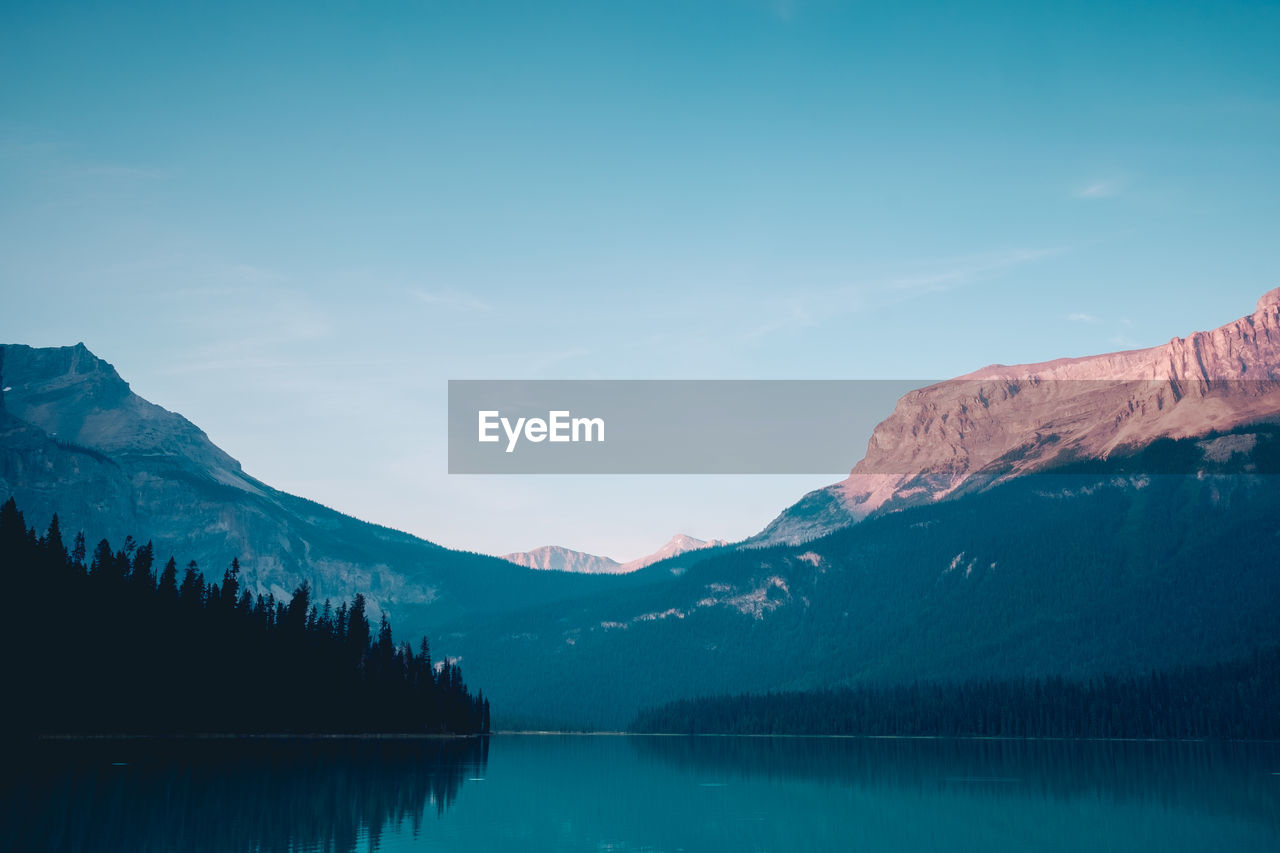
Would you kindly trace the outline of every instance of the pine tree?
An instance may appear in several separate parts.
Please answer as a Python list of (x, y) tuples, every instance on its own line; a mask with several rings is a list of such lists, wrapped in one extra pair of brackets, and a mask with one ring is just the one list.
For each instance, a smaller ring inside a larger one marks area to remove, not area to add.
[(161, 600), (166, 603), (177, 602), (179, 594), (176, 579), (176, 560), (170, 556), (159, 578), (158, 593)]
[(54, 513), (43, 544), (48, 558), (60, 565), (65, 563), (67, 556), (61, 533), (58, 515)]
[(152, 572), (152, 567), (154, 559), (154, 550), (152, 544), (149, 540), (145, 545), (136, 549), (132, 561), (132, 571), (130, 577), (131, 582), (137, 587), (149, 590), (155, 588), (156, 580)]

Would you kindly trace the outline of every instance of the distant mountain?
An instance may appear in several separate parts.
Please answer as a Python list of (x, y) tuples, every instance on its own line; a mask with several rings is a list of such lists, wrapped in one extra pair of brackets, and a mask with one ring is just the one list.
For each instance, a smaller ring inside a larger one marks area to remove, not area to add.
[(595, 574), (618, 574), (629, 573), (686, 552), (725, 545), (725, 540), (702, 540), (683, 534), (676, 534), (658, 550), (648, 555), (624, 563), (620, 563), (608, 557), (594, 555), (560, 546), (545, 546), (526, 552), (519, 552), (503, 555), (502, 559), (530, 568), (548, 570)]
[(631, 572), (686, 553), (703, 549), (723, 547), (727, 544), (724, 539), (702, 540), (683, 534), (676, 534), (665, 544), (656, 551), (646, 556), (632, 560), (622, 565), (622, 571)]
[(354, 519), (308, 500), (279, 491), (250, 476), (191, 421), (138, 397), (110, 364), (80, 345), (58, 348), (0, 346), (0, 445), (0, 501), (13, 495), (29, 521), (42, 530), (57, 511), (68, 537), (85, 530), (91, 548), (103, 536), (119, 549), (126, 535), (154, 540), (158, 558), (195, 559), (214, 581), (235, 556), (242, 561), (245, 584), (254, 592), (286, 598), (302, 579), (312, 580), (318, 602), (329, 596), (336, 602), (362, 592), (375, 612), (386, 609), (396, 621), (397, 636), (418, 635), (444, 620), (574, 595), (629, 581), (554, 573), (534, 573), (497, 558), (450, 550), (403, 532)]
[(502, 559), (532, 569), (570, 572), (588, 574), (614, 574), (623, 572), (622, 564), (608, 557), (595, 555), (560, 546), (543, 546), (526, 552), (517, 552), (503, 555)]
[[(1275, 418), (1280, 412), (1280, 287), (1262, 296), (1254, 313), (1212, 331), (1198, 333), (1152, 348), (1015, 366), (996, 365), (904, 395), (889, 418), (876, 426), (865, 453), (846, 480), (811, 493), (781, 513), (750, 544), (799, 543), (873, 515), (980, 491), (1025, 474), (1059, 469), (1085, 461), (1129, 457), (1158, 440), (1201, 436)], [(1209, 452), (1229, 454), (1242, 449), (1238, 445), (1221, 444)]]

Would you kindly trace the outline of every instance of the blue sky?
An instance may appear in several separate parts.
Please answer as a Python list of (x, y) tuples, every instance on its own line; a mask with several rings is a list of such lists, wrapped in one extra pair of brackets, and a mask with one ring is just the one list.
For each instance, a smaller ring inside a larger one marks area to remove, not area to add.
[[(1022, 362), (1156, 344), (1248, 314), (1260, 293), (1280, 284), (1280, 5), (1269, 3), (928, 4), (805, 2), (449, 2), (261, 4), (5, 4), (0, 18), (0, 340), (49, 346), (85, 341), (149, 399), (189, 416), (259, 478), (346, 511), (459, 547), (498, 552), (556, 542), (627, 560), (677, 532), (733, 538), (751, 534), (804, 491), (838, 477), (450, 477), (445, 474), (445, 381), (450, 378), (943, 378), (993, 362)], [(851, 436), (849, 466), (861, 456), (866, 436)]]

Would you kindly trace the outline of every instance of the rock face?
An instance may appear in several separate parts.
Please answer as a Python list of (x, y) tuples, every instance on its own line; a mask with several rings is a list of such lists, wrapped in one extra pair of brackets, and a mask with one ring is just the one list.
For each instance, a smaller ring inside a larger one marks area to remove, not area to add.
[(519, 565), (536, 569), (595, 574), (619, 574), (632, 572), (677, 555), (696, 550), (725, 545), (725, 540), (718, 539), (707, 541), (694, 538), (685, 534), (677, 534), (658, 550), (648, 555), (624, 563), (620, 563), (608, 557), (594, 555), (558, 546), (545, 546), (526, 552), (518, 552), (505, 555), (501, 558)]
[[(1131, 456), (1159, 440), (1206, 436), (1280, 418), (1280, 287), (1262, 296), (1254, 313), (1219, 328), (1145, 349), (1016, 366), (994, 365), (952, 380), (911, 392), (900, 399), (892, 415), (876, 427), (863, 458), (845, 481), (811, 493), (784, 512), (750, 543), (802, 542), (872, 515), (986, 489), (1014, 477)], [(1222, 446), (1205, 449), (1211, 464)]]
[(62, 441), (88, 447), (119, 460), (144, 457), (167, 460), (204, 473), (219, 484), (259, 494), (259, 484), (244, 474), (239, 463), (213, 444), (204, 432), (181, 416), (153, 404), (136, 395), (110, 364), (92, 354), (82, 342), (72, 347), (40, 348), (10, 345), (5, 347), (4, 383), (11, 388), (5, 399), (8, 412)]

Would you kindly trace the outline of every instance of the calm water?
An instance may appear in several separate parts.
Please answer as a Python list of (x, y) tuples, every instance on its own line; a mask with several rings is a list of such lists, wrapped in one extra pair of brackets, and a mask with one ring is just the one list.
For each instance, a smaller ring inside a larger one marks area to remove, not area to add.
[(487, 742), (306, 740), (50, 742), (6, 761), (2, 843), (17, 850), (168, 851), (343, 850), (422, 851), (771, 851), (1280, 850), (1280, 744), (1248, 744), (689, 738), (675, 737), (497, 736)]

